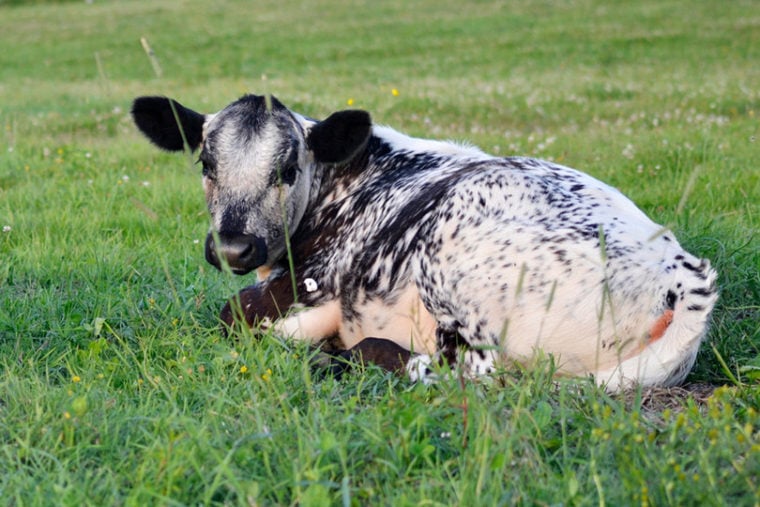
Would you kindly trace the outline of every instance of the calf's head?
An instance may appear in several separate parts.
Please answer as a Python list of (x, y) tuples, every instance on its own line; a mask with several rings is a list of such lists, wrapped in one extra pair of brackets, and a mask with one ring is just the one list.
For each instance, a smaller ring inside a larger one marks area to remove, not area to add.
[(270, 266), (286, 253), (286, 234), (293, 234), (307, 209), (310, 197), (319, 183), (315, 178), (319, 166), (347, 162), (365, 146), (371, 131), (371, 121), (368, 112), (355, 110), (340, 111), (321, 121), (309, 119), (289, 110), (274, 97), (246, 95), (215, 114), (200, 114), (166, 97), (140, 97), (133, 102), (132, 115), (137, 126), (156, 146), (169, 151), (200, 150), (199, 162), (202, 166), (203, 184), (212, 225), (206, 241), (206, 259), (219, 269), (225, 261), (236, 274), (245, 274), (260, 266)]

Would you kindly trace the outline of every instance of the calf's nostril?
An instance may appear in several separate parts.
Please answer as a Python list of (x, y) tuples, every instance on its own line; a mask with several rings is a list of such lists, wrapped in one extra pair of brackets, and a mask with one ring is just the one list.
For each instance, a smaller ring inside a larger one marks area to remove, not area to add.
[(208, 234), (205, 244), (204, 252), (207, 262), (218, 269), (221, 269), (221, 264), (219, 260), (219, 256), (217, 254), (217, 247), (212, 234)]
[(246, 245), (245, 245), (243, 249), (240, 253), (239, 255), (239, 259), (246, 259), (251, 256), (251, 255), (253, 251), (253, 245), (254, 244), (250, 243)]

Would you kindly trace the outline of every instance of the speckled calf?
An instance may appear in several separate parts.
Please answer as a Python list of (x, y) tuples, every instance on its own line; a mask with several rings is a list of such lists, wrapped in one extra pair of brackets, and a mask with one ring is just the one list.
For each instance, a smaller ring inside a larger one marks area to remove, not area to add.
[[(373, 126), (366, 111), (340, 111), (320, 122), (291, 111), (273, 97), (246, 95), (215, 114), (200, 114), (164, 97), (140, 97), (131, 109), (136, 123), (152, 142), (165, 150), (200, 149), (204, 190), (213, 225), (206, 242), (206, 259), (217, 268), (225, 263), (238, 275), (258, 269), (258, 283), (245, 289), (221, 312), (223, 321), (232, 324), (236, 307), (247, 325), (272, 327), (280, 334), (315, 343), (330, 339), (394, 369), (393, 355), (414, 379), (434, 379), (437, 364), (463, 368), (467, 375), (489, 374), (503, 360), (528, 361), (539, 350), (554, 356), (560, 374), (591, 375), (611, 392), (634, 385), (669, 385), (681, 382), (692, 366), (717, 296), (714, 269), (680, 247), (672, 232), (655, 223), (617, 190), (579, 171), (545, 161), (520, 157), (496, 158), (470, 146), (408, 137), (387, 127)], [(293, 274), (289, 269), (288, 250), (292, 253)]]

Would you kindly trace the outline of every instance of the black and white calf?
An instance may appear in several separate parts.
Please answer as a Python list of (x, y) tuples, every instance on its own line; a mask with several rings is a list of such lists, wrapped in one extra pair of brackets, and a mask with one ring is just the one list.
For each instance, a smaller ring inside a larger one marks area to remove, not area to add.
[[(243, 315), (250, 326), (272, 326), (280, 334), (315, 343), (337, 337), (345, 348), (373, 355), (388, 368), (405, 367), (413, 378), (429, 379), (434, 363), (462, 367), (468, 375), (487, 374), (504, 359), (527, 361), (539, 350), (553, 355), (561, 374), (588, 375), (612, 392), (631, 385), (667, 385), (681, 382), (692, 366), (716, 298), (715, 273), (708, 262), (683, 251), (671, 232), (652, 222), (633, 203), (616, 190), (583, 173), (550, 162), (520, 157), (496, 158), (469, 146), (407, 137), (387, 127), (372, 126), (368, 112), (342, 110), (319, 122), (289, 110), (275, 98), (247, 95), (215, 114), (202, 115), (164, 97), (138, 97), (131, 112), (137, 125), (157, 147), (174, 151), (200, 148), (204, 189), (213, 225), (206, 242), (206, 260), (218, 267), (225, 262), (238, 275), (258, 269), (259, 282), (238, 294)], [(234, 313), (228, 304), (221, 317), (231, 325)], [(288, 239), (295, 273), (289, 270)]]

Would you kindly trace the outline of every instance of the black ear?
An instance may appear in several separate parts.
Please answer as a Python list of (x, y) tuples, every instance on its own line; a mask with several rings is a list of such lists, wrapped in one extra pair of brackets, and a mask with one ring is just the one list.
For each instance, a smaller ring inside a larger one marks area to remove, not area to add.
[[(201, 144), (203, 127), (205, 120), (205, 116), (187, 108), (175, 101), (166, 97), (148, 96), (135, 99), (131, 111), (133, 119), (138, 127), (156, 146), (169, 151), (180, 151), (184, 149), (183, 135), (190, 149), (195, 150)], [(178, 120), (182, 128), (182, 133), (178, 127)]]
[(307, 140), (309, 149), (313, 151), (315, 158), (318, 162), (331, 163), (341, 163), (349, 160), (359, 152), (366, 144), (370, 136), (372, 123), (368, 112), (360, 110), (347, 110), (334, 113), (325, 120), (314, 125), (310, 131)]

